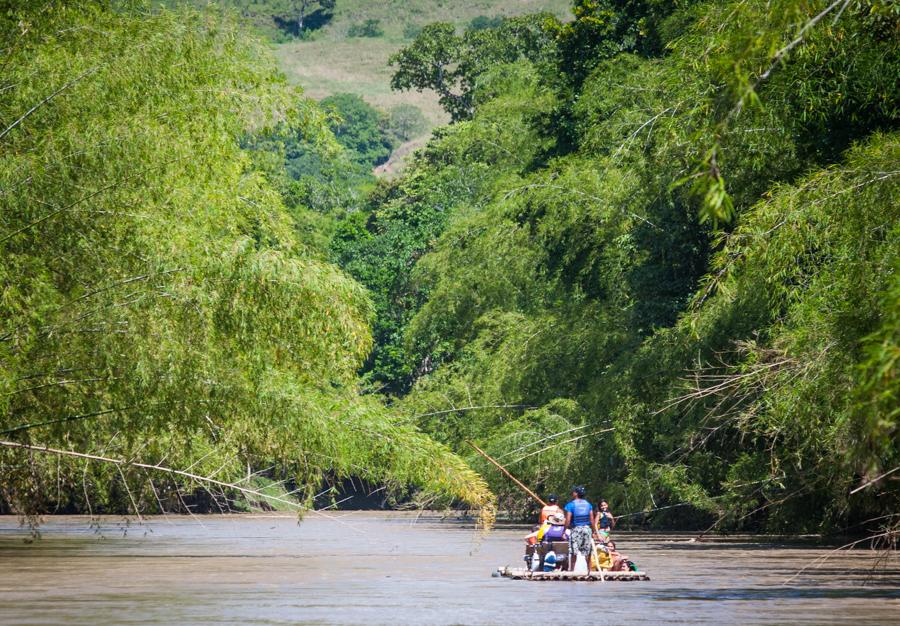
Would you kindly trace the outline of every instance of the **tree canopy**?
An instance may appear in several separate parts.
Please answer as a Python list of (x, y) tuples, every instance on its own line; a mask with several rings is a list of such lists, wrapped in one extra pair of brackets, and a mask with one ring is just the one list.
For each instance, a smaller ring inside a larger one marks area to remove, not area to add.
[(499, 26), (492, 28), (473, 27), (458, 35), (453, 25), (448, 23), (436, 23), (425, 26), (411, 44), (391, 57), (389, 63), (397, 68), (392, 78), (391, 87), (400, 90), (432, 90), (437, 93), (441, 104), (455, 121), (469, 118), (473, 112), (474, 89), (482, 72), (497, 63), (511, 63), (521, 59), (539, 61), (552, 52), (552, 31), (561, 25), (552, 14), (536, 14), (502, 20)]
[[(434, 89), (458, 122), (438, 133), (403, 176), (375, 199), (368, 218), (338, 229), (342, 264), (373, 291), (378, 320), (369, 370), (430, 433), (463, 454), (471, 438), (536, 487), (566, 491), (575, 475), (638, 522), (685, 526), (821, 532), (896, 523), (897, 491), (884, 476), (897, 467), (898, 178), (898, 11), (889, 2), (578, 1), (570, 23), (522, 18), (537, 29), (539, 45), (520, 48), (498, 28), (479, 30), (500, 52), (442, 24), (431, 27), (396, 57), (395, 88)], [(479, 459), (469, 456), (511, 508), (529, 504)]]
[(323, 482), (351, 475), (481, 505), (489, 498), (483, 482), (462, 461), (375, 399), (359, 395), (355, 374), (371, 347), (371, 301), (364, 290), (297, 236), (296, 221), (310, 210), (298, 205), (288, 213), (268, 174), (242, 145), (242, 137), (281, 125), (292, 128), (324, 155), (337, 147), (323, 111), (284, 83), (262, 46), (246, 38), (234, 23), (213, 12), (143, 12), (140, 7), (87, 0), (76, 2), (21, 3), (0, 15), (0, 35), (8, 55), (0, 104), (3, 196), (0, 239), (0, 432), (11, 443), (124, 459), (123, 465), (42, 455), (33, 448), (0, 447), (0, 508), (31, 516), (50, 510), (145, 511), (183, 509), (183, 499), (201, 484), (158, 475), (145, 467), (162, 464), (230, 482), (273, 464), (274, 475), (293, 482), (306, 506)]
[(330, 127), (337, 141), (349, 150), (355, 160), (370, 168), (384, 163), (390, 156), (392, 149), (392, 142), (383, 129), (382, 114), (356, 94), (336, 94), (323, 99), (320, 103), (326, 110), (333, 111), (334, 117)]

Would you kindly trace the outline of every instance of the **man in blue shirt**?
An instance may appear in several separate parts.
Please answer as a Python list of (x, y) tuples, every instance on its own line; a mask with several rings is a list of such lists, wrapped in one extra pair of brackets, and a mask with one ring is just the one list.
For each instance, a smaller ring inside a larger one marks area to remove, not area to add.
[(573, 569), (578, 554), (584, 555), (590, 563), (589, 557), (592, 551), (592, 534), (596, 529), (596, 520), (592, 506), (585, 498), (585, 490), (583, 486), (575, 486), (572, 492), (573, 499), (565, 506), (566, 516), (566, 525), (571, 529), (569, 541), (569, 568)]

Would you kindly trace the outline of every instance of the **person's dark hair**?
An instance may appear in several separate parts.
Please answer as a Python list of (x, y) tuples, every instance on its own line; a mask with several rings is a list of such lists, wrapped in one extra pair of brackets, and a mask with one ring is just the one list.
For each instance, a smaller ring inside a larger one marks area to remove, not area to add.
[(577, 486), (573, 487), (573, 493), (577, 495), (578, 497), (583, 498), (585, 495), (586, 491), (584, 487), (582, 486)]
[(550, 494), (548, 497), (548, 502), (551, 503), (555, 503), (559, 500), (556, 494)]
[(603, 505), (601, 504), (605, 504), (604, 503), (608, 505), (609, 504), (607, 500), (603, 499), (601, 499), (598, 504)]

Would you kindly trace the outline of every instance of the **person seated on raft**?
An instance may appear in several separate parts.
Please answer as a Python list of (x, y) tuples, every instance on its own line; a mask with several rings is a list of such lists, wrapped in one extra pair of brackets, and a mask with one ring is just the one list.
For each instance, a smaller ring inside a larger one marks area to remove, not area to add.
[(608, 541), (596, 544), (596, 558), (592, 558), (592, 570), (600, 569), (604, 571), (629, 571), (632, 567), (628, 556), (618, 552), (613, 541), (607, 540)]
[(627, 555), (622, 554), (617, 551), (615, 543), (613, 541), (609, 541), (606, 546), (607, 551), (612, 561), (611, 571), (627, 571), (632, 570), (632, 563)]
[(560, 512), (552, 514), (549, 518), (544, 521), (539, 528), (525, 537), (526, 545), (533, 545), (545, 541), (563, 541), (568, 539), (568, 530), (565, 524), (565, 516)]
[(540, 512), (539, 524), (533, 528), (533, 532), (526, 537), (526, 545), (535, 545), (538, 541), (537, 536), (537, 532), (550, 516), (555, 513), (559, 513), (564, 516), (564, 511), (558, 504), (558, 497), (554, 494), (548, 494), (548, 504), (544, 505)]
[[(536, 530), (525, 537), (526, 547), (526, 555), (525, 559), (527, 563), (533, 563), (532, 559), (540, 559), (540, 563), (543, 564), (544, 555), (551, 550), (553, 541), (568, 541), (569, 531), (566, 527), (564, 514), (560, 513), (554, 513)], [(558, 566), (559, 561), (564, 561), (568, 557), (564, 554), (556, 557), (554, 563)]]
[(551, 515), (540, 528), (537, 532), (537, 541), (543, 543), (543, 542), (562, 541), (567, 540), (569, 532), (566, 526), (566, 522), (565, 517), (562, 512), (556, 512)]
[(547, 521), (547, 518), (556, 513), (566, 514), (558, 504), (559, 500), (553, 492), (547, 497), (547, 503), (541, 509), (541, 516), (537, 526), (533, 527), (531, 534), (525, 537), (525, 544), (532, 546), (537, 543), (537, 532), (543, 523)]

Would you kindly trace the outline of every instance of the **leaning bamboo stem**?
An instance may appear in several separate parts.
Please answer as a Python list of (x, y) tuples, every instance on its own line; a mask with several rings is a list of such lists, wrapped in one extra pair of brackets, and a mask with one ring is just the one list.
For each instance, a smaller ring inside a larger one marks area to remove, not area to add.
[(818, 565), (835, 556), (839, 552), (853, 548), (860, 543), (890, 536), (896, 533), (896, 530), (887, 530), (887, 531), (856, 540), (838, 547), (827, 553), (823, 556), (812, 561), (785, 580), (782, 584), (785, 585), (789, 584), (809, 569)]
[(65, 91), (83, 79), (97, 72), (103, 66), (95, 66), (76, 77), (54, 91), (33, 106), (0, 133), (0, 140), (36, 111), (61, 93)]
[(544, 442), (574, 431), (583, 429), (589, 427), (588, 423), (583, 425), (564, 430), (542, 438), (536, 441), (531, 442), (517, 448), (498, 457), (500, 459), (513, 455), (526, 449), (540, 444)]
[(900, 465), (868, 481), (856, 488), (851, 491), (850, 494), (851, 495), (863, 490), (897, 471), (900, 470)]
[(0, 435), (7, 435), (18, 432), (44, 426), (102, 416), (114, 413), (122, 412), (136, 407), (141, 405), (133, 405), (128, 407), (108, 409), (85, 414), (74, 415), (56, 419), (39, 422), (20, 425), (0, 432)]

